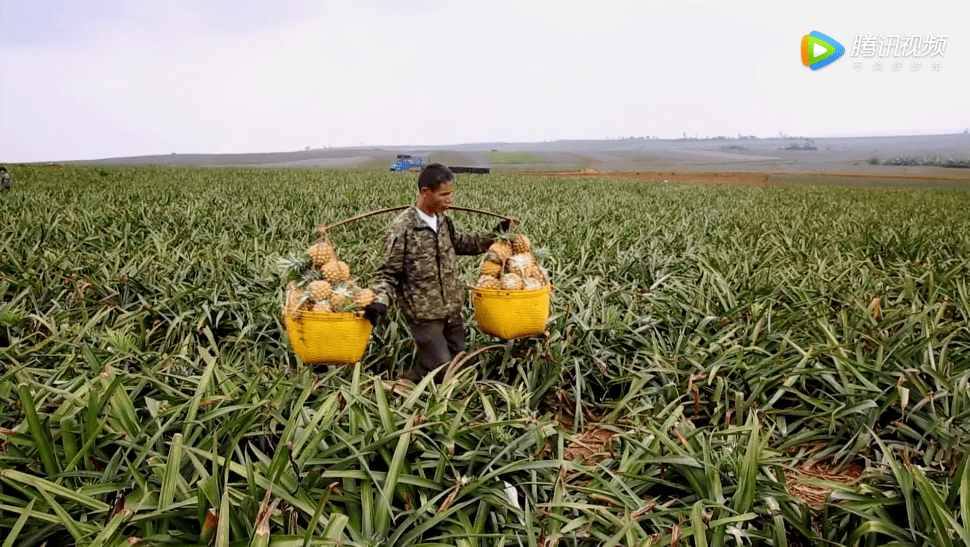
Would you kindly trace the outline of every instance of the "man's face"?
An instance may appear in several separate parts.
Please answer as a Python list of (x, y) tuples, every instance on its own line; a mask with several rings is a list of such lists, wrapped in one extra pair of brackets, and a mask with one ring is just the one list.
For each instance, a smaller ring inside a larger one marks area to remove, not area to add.
[(454, 204), (455, 182), (439, 184), (436, 189), (425, 188), (421, 189), (421, 193), (430, 210), (435, 214), (443, 212)]

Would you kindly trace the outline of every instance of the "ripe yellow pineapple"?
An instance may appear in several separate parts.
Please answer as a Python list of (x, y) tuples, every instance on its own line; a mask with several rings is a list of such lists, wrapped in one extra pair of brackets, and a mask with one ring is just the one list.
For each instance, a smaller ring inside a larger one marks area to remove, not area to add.
[(315, 299), (320, 300), (326, 300), (329, 296), (331, 292), (331, 285), (327, 281), (317, 280), (309, 283), (309, 289)]
[(523, 234), (516, 234), (513, 239), (512, 244), (513, 252), (516, 254), (521, 254), (530, 252), (531, 244), (529, 238)]
[(543, 282), (537, 279), (529, 277), (525, 279), (523, 288), (526, 290), (537, 290), (542, 288), (545, 286)]
[(541, 281), (545, 278), (544, 277), (537, 263), (533, 259), (525, 268), (525, 277), (535, 279)]
[(299, 301), (302, 295), (302, 290), (299, 289), (295, 284), (291, 282), (288, 286), (288, 290), (287, 297), (286, 307), (292, 310), (294, 310), (298, 307)]
[(500, 276), (502, 272), (502, 268), (501, 264), (489, 261), (484, 261), (482, 265), (481, 271), (481, 275), (486, 276), (492, 277), (496, 278)]
[(504, 263), (513, 253), (512, 245), (506, 241), (495, 241), (489, 248), (487, 252), (487, 260), (500, 264)]
[(311, 311), (318, 312), (329, 313), (332, 311), (329, 303), (325, 301), (321, 301), (315, 303)]
[(501, 283), (498, 278), (491, 276), (486, 275), (482, 275), (476, 283), (476, 287), (486, 289), (498, 290), (502, 288)]
[(508, 290), (519, 290), (523, 288), (523, 282), (522, 278), (518, 274), (512, 273), (507, 273), (502, 276), (500, 281), (503, 289)]
[(347, 297), (343, 294), (339, 292), (332, 292), (330, 296), (330, 303), (332, 308), (337, 308), (343, 304), (347, 301)]
[(332, 283), (343, 282), (349, 280), (349, 266), (344, 262), (336, 260), (333, 260), (322, 266), (321, 270), (324, 276)]
[(326, 264), (336, 259), (334, 249), (330, 243), (321, 241), (311, 246), (307, 249), (307, 253), (311, 258), (315, 266), (320, 266)]
[(371, 304), (374, 300), (376, 295), (373, 290), (369, 289), (362, 289), (354, 295), (353, 300), (357, 305), (361, 307), (365, 307)]
[(527, 277), (526, 267), (531, 263), (531, 258), (529, 255), (521, 254), (517, 254), (511, 256), (506, 263), (506, 271), (510, 273), (514, 273), (522, 277)]

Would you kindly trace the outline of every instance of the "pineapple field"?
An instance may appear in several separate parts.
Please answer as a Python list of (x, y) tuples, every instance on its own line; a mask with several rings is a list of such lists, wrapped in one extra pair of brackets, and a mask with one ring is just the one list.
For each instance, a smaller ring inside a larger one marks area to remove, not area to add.
[[(315, 244), (314, 226), (414, 201), (417, 177), (379, 171), (217, 168), (50, 167), (13, 165), (18, 183), (0, 201), (0, 547), (83, 546), (661, 546), (956, 546), (970, 544), (970, 196), (964, 191), (717, 186), (511, 175), (458, 176), (456, 204), (516, 217), (553, 289), (547, 336), (503, 342), (476, 329), (470, 295), (464, 311), (469, 354), (455, 374), (437, 385), (430, 376), (414, 387), (394, 381), (416, 354), (399, 310), (372, 332), (364, 357), (354, 366), (314, 366), (302, 364), (289, 346), (282, 311), (289, 283), (279, 264)], [(391, 216), (377, 216), (342, 226), (328, 235), (342, 264), (327, 280), (368, 288)], [(449, 214), (463, 232), (489, 231), (495, 219), (457, 210)], [(458, 257), (465, 283), (484, 283), (482, 257)], [(322, 301), (335, 290), (319, 282), (308, 290)]]

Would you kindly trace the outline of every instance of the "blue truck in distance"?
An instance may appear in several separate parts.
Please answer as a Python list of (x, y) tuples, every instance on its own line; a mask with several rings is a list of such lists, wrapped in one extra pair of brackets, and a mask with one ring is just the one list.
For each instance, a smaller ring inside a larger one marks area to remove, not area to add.
[(390, 167), (389, 171), (407, 172), (413, 170), (420, 170), (425, 165), (424, 158), (417, 156), (398, 154), (396, 163)]
[[(423, 166), (431, 163), (430, 156), (414, 156), (406, 154), (399, 154), (395, 163), (389, 167), (389, 171), (394, 172), (419, 172)], [(454, 173), (490, 174), (490, 167), (475, 167), (453, 166), (447, 166)]]

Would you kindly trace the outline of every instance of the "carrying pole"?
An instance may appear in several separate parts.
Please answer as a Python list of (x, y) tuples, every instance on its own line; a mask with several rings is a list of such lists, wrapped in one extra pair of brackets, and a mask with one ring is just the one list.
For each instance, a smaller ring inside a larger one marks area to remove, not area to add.
[[(366, 213), (329, 225), (322, 224), (315, 227), (315, 233), (322, 237), (328, 235), (332, 229), (338, 226), (366, 218), (382, 214), (399, 211), (406, 209), (411, 206), (398, 206), (396, 207), (377, 210)], [(472, 212), (504, 219), (509, 220), (514, 224), (518, 222), (518, 218), (501, 215), (484, 210), (453, 206), (448, 209), (453, 210)]]

